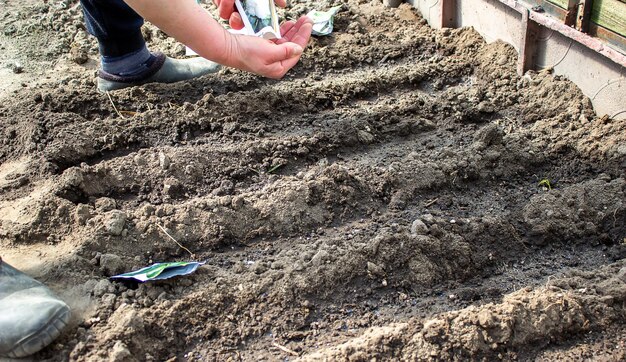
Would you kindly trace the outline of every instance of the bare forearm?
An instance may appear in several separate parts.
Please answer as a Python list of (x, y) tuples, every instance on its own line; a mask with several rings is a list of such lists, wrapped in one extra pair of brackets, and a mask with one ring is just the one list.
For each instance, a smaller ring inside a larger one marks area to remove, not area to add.
[(168, 34), (189, 47), (203, 57), (228, 66), (238, 67), (238, 59), (233, 53), (233, 40), (231, 35), (201, 7), (193, 0), (125, 0), (127, 4), (145, 19), (149, 21)]
[[(233, 35), (228, 32), (193, 0), (125, 0), (136, 12), (168, 34), (192, 49), (202, 57), (224, 65), (272, 78), (280, 78), (297, 63), (311, 34), (312, 20), (302, 16), (297, 22), (289, 21), (280, 26), (283, 38), (274, 42), (253, 36)], [(232, 4), (220, 3), (225, 9), (232, 9)]]

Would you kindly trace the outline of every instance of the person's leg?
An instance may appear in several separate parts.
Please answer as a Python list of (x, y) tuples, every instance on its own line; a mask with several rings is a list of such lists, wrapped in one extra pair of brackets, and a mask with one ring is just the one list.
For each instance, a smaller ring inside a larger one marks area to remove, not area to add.
[(145, 43), (141, 30), (144, 20), (122, 0), (81, 0), (87, 31), (98, 39), (100, 56), (113, 58), (122, 56), (139, 51), (145, 48)]
[(70, 316), (69, 307), (62, 301), (55, 297), (51, 291), (41, 283), (33, 279), (9, 265), (0, 258), (0, 357), (17, 358), (25, 357), (37, 352), (49, 344), (60, 335), (64, 327), (68, 324)]
[(101, 57), (101, 68), (98, 79), (98, 89), (103, 92), (153, 82), (170, 83), (190, 79), (219, 70), (219, 65), (201, 58), (178, 60), (169, 58), (161, 53), (150, 53), (146, 47), (141, 31), (144, 20), (122, 0), (81, 0), (86, 24), (88, 32), (97, 38)]

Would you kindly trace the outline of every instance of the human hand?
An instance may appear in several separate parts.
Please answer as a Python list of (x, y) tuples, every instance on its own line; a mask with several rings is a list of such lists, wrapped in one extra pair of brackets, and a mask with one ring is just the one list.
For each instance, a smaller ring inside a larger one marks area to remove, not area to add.
[[(234, 29), (238, 30), (243, 28), (244, 24), (240, 14), (237, 11), (235, 5), (235, 0), (212, 0), (218, 8), (220, 18), (224, 19), (229, 21), (229, 25)], [(286, 5), (286, 0), (275, 0), (275, 4), (280, 7), (284, 8)]]
[(233, 43), (230, 48), (229, 61), (236, 68), (252, 72), (256, 74), (275, 79), (280, 79), (293, 67), (297, 64), (308, 41), (311, 36), (313, 21), (304, 15), (297, 22), (289, 21), (282, 24), (280, 28), (282, 37), (281, 39), (269, 40), (254, 36), (240, 35), (232, 35)]

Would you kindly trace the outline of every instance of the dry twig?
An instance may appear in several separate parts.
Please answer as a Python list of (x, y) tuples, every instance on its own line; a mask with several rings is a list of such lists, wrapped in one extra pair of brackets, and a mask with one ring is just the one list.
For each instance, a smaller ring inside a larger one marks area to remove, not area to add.
[(276, 342), (272, 342), (272, 345), (284, 352), (294, 356), (298, 356), (300, 355), (296, 352), (286, 347), (281, 345)]
[(111, 103), (113, 108), (117, 114), (120, 118), (125, 119), (125, 118), (120, 112), (117, 108), (113, 101), (111, 96), (109, 92), (110, 91), (106, 91), (106, 94)]
[(189, 249), (188, 249), (181, 244), (166, 231), (161, 225), (157, 224), (156, 224), (161, 230), (162, 231), (181, 248), (188, 252), (192, 257), (193, 259), (194, 255)]

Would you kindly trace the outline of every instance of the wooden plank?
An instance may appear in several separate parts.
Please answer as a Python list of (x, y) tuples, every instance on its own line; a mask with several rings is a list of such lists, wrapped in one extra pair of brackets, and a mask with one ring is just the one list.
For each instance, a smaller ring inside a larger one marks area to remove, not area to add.
[[(612, 48), (626, 56), (626, 37), (620, 35), (604, 28), (592, 22), (589, 25), (589, 35), (591, 35), (607, 42), (611, 48)], [(626, 67), (626, 63), (622, 64)]]
[(592, 7), (591, 21), (603, 27), (623, 36), (626, 36), (626, 3), (616, 0), (594, 0)]

